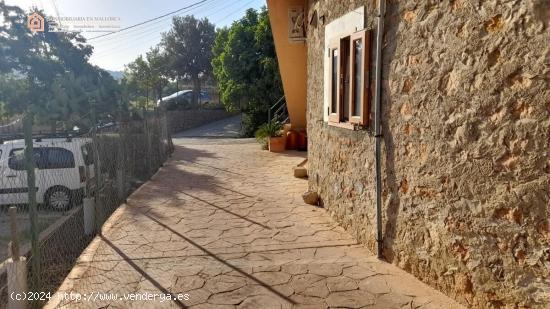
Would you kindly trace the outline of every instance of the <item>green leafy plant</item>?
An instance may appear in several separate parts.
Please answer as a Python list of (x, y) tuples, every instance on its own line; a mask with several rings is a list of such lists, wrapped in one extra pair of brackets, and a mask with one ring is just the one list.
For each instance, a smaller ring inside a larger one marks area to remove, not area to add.
[(263, 7), (259, 11), (252, 9), (247, 10), (244, 17), (237, 21), (227, 28), (221, 28), (217, 30), (216, 38), (213, 45), (213, 54), (212, 63), (213, 73), (219, 86), (220, 100), (229, 111), (241, 111), (243, 115), (243, 132), (245, 136), (252, 137), (260, 125), (268, 121), (267, 117), (270, 106), (283, 96), (283, 90), (267, 8)]
[(256, 130), (255, 134), (256, 140), (261, 144), (263, 149), (267, 149), (268, 147), (268, 138), (271, 137), (278, 137), (282, 136), (281, 129), (282, 131), (283, 126), (281, 122), (277, 121), (272, 121), (263, 124)]

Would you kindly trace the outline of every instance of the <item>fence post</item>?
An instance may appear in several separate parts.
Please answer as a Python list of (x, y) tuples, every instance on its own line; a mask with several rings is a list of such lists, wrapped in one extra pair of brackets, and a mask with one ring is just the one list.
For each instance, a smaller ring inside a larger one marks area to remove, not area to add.
[(151, 159), (151, 144), (148, 125), (146, 108), (144, 106), (143, 111), (144, 131), (145, 136), (146, 148), (146, 153), (145, 157), (146, 161), (146, 173), (147, 173), (146, 177), (149, 178), (151, 175), (152, 168)]
[(85, 235), (90, 236), (94, 234), (95, 228), (95, 221), (96, 223), (95, 214), (95, 203), (93, 198), (88, 196), (86, 196), (83, 200), (83, 204), (84, 226), (84, 231)]
[(94, 170), (95, 188), (94, 192), (95, 226), (98, 233), (101, 233), (102, 218), (100, 208), (101, 202), (100, 198), (101, 180), (101, 167), (99, 157), (99, 143), (97, 135), (97, 117), (96, 104), (95, 99), (92, 98), (90, 102), (91, 111), (92, 129), (93, 158), (94, 164)]
[(118, 152), (117, 159), (118, 157), (117, 168), (117, 175), (116, 173), (117, 181), (117, 192), (119, 201), (124, 201), (126, 198), (126, 192), (127, 192), (126, 188), (125, 169), (124, 171), (125, 165), (125, 151), (124, 144), (126, 136), (124, 131), (125, 129), (125, 125), (122, 114), (122, 105), (120, 103), (118, 113), (118, 129), (119, 133), (118, 146)]
[[(95, 214), (95, 199), (93, 195), (94, 193), (91, 189), (93, 188), (91, 182), (91, 173), (90, 168), (86, 163), (85, 170), (86, 179), (85, 192), (85, 196), (82, 201), (83, 205), (84, 234), (87, 236), (90, 236), (94, 235), (96, 223)], [(92, 160), (94, 157), (94, 142), (92, 139)], [(95, 178), (92, 180), (95, 181)]]
[(165, 161), (163, 149), (163, 144), (164, 146), (163, 139), (163, 134), (164, 132), (162, 128), (162, 122), (161, 118), (162, 114), (161, 114), (163, 102), (160, 102), (158, 107), (157, 108), (157, 139), (158, 151), (158, 155), (159, 165), (158, 163), (159, 168), (162, 167), (162, 166)]
[(155, 109), (156, 118), (155, 125), (155, 141), (157, 150), (155, 151), (156, 153), (156, 158), (157, 162), (156, 167), (158, 169), (163, 166), (164, 161), (162, 153), (162, 135), (160, 113), (160, 106)]
[(164, 153), (163, 154), (163, 161), (166, 162), (168, 158), (170, 150), (170, 142), (168, 136), (167, 116), (166, 109), (163, 105), (161, 108), (161, 125), (163, 144), (164, 148), (163, 149)]
[(36, 292), (40, 292), (41, 262), (39, 247), (39, 237), (37, 212), (36, 191), (35, 166), (34, 157), (32, 131), (34, 114), (29, 111), (24, 115), (24, 129), (25, 151), (24, 151), (27, 176), (28, 199), (30, 224), (31, 244), (31, 261), (31, 291)]
[(11, 206), (9, 209), (10, 224), (11, 244), (9, 249), (10, 249), (11, 254), (13, 261), (19, 261), (20, 257), (19, 246), (19, 242), (17, 228), (17, 209), (15, 206)]
[(24, 293), (28, 292), (27, 287), (27, 277), (26, 258), (19, 255), (19, 243), (17, 227), (17, 208), (13, 206), (9, 208), (11, 241), (10, 248), (12, 258), (7, 260), (6, 265), (7, 270), (8, 292), (8, 308), (11, 309), (23, 309), (27, 308), (27, 300), (18, 300), (9, 296), (10, 295), (24, 295)]
[(167, 111), (167, 108), (165, 104), (162, 104), (161, 107), (163, 122), (162, 126), (163, 128), (164, 136), (166, 139), (166, 159), (173, 153), (174, 149), (174, 147), (172, 143), (171, 134), (171, 130), (169, 118)]

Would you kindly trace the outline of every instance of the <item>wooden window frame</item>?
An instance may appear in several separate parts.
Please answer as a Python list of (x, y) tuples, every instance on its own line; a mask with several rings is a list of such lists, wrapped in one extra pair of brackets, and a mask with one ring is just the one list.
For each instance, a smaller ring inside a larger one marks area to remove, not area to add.
[[(363, 30), (350, 35), (350, 57), (351, 61), (350, 70), (350, 88), (352, 95), (350, 95), (349, 109), (350, 113), (349, 118), (350, 123), (363, 126), (367, 126), (369, 123), (369, 90), (370, 79), (369, 81), (370, 69), (370, 51), (371, 31)], [(363, 65), (361, 67), (362, 85), (359, 86), (362, 87), (360, 96), (361, 104), (360, 102), (361, 110), (358, 117), (355, 108), (355, 92), (357, 85), (355, 85), (356, 61), (354, 43), (360, 39), (363, 43), (363, 47), (361, 53), (361, 57)]]
[[(329, 43), (330, 73), (329, 95), (328, 122), (331, 125), (355, 130), (359, 127), (365, 127), (369, 125), (370, 115), (370, 98), (369, 94), (370, 86), (370, 52), (371, 46), (372, 30), (363, 30), (337, 38)], [(362, 82), (361, 103), (362, 110), (359, 116), (355, 115), (355, 86), (355, 67), (354, 42), (358, 40), (363, 40), (362, 58), (363, 62), (361, 69)], [(348, 52), (347, 57), (349, 57), (349, 69), (348, 71), (350, 83), (350, 94), (347, 102), (344, 102), (344, 77), (341, 73), (343, 69), (344, 59), (342, 52), (347, 49)], [(337, 68), (338, 83), (338, 87), (333, 87), (333, 51), (338, 49), (338, 64)], [(333, 99), (333, 88), (337, 90), (337, 111), (332, 111)], [(349, 110), (348, 120), (344, 122), (342, 115), (344, 108), (344, 104), (348, 104)], [(349, 37), (349, 45), (344, 48), (342, 44)]]
[[(340, 74), (341, 70), (341, 52), (340, 39), (332, 41), (329, 45), (330, 71), (329, 98), (328, 119), (329, 123), (339, 123), (341, 118), (342, 103), (341, 96), (342, 95), (341, 88), (341, 78)], [(338, 86), (334, 87), (333, 83), (334, 69), (333, 63), (334, 65), (333, 58), (334, 50), (338, 50), (338, 62), (336, 75), (338, 80)], [(336, 111), (333, 110), (333, 89), (336, 89), (337, 92), (336, 97)]]

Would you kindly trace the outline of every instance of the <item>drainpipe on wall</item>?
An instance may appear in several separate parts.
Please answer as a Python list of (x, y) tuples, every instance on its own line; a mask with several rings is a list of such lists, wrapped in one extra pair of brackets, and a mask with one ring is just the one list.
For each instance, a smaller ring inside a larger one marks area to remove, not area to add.
[(378, 258), (382, 258), (383, 254), (382, 217), (382, 201), (381, 192), (382, 188), (381, 179), (381, 116), (381, 86), (382, 80), (381, 76), (382, 70), (382, 47), (384, 31), (385, 0), (378, 0), (378, 17), (377, 26), (376, 49), (376, 57), (375, 61), (376, 65), (375, 80), (375, 142), (376, 186), (376, 226), (377, 232), (376, 236), (377, 246), (377, 254)]

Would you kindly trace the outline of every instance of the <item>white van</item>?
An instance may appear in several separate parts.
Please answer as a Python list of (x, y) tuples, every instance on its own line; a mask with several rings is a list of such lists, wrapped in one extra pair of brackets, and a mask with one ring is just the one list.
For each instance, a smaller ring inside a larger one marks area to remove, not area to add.
[[(90, 190), (87, 186), (94, 175), (92, 140), (88, 138), (53, 138), (51, 139), (35, 139), (33, 144), (37, 193), (37, 203), (46, 205), (56, 210), (64, 210), (79, 202), (84, 195), (86, 190)], [(24, 140), (6, 141), (0, 145), (0, 205), (23, 204), (28, 204), (28, 191), (24, 152), (25, 145)]]

